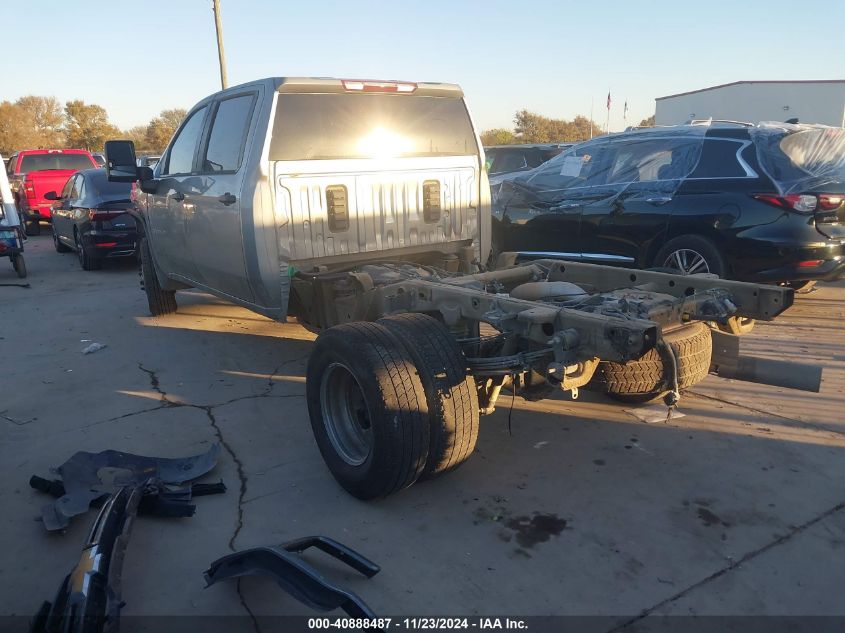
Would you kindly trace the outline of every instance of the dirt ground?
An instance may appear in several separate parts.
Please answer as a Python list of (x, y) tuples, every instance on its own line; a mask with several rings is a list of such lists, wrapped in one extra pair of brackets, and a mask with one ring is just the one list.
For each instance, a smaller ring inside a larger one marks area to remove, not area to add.
[[(812, 394), (709, 377), (681, 400), (678, 419), (645, 423), (620, 405), (584, 391), (576, 402), (563, 397), (536, 403), (503, 398), (495, 415), (484, 418), (477, 453), (457, 472), (375, 503), (363, 503), (346, 494), (328, 474), (312, 437), (304, 397), (305, 365), (314, 336), (295, 324), (279, 324), (197, 292), (179, 293), (180, 312), (165, 318), (150, 318), (132, 261), (113, 264), (98, 272), (83, 272), (73, 254), (56, 254), (48, 236), (29, 240), (26, 251), (31, 288), (0, 287), (0, 356), (4, 359), (0, 405), (0, 545), (2, 549), (0, 614), (29, 616), (53, 593), (77, 559), (95, 512), (75, 518), (65, 534), (48, 534), (36, 519), (48, 498), (27, 486), (31, 474), (46, 476), (75, 452), (115, 449), (146, 455), (176, 457), (200, 453), (216, 442), (223, 444), (219, 464), (204, 480), (226, 482), (226, 495), (198, 498), (196, 516), (178, 520), (141, 517), (136, 524), (124, 566), (124, 615), (240, 615), (311, 614), (267, 579), (251, 578), (205, 588), (202, 573), (212, 560), (229, 552), (315, 534), (333, 536), (380, 563), (383, 572), (368, 580), (318, 555), (308, 555), (326, 574), (358, 594), (380, 615), (506, 614), (608, 615), (618, 624), (660, 614), (785, 615), (845, 615), (845, 415), (845, 284), (821, 285), (775, 322), (759, 325), (743, 344), (759, 355), (823, 364), (822, 393)], [(18, 282), (6, 260), (0, 260), (0, 283)], [(254, 631), (253, 618), (232, 619), (230, 630)], [(92, 355), (80, 353), (92, 341), (108, 345)]]

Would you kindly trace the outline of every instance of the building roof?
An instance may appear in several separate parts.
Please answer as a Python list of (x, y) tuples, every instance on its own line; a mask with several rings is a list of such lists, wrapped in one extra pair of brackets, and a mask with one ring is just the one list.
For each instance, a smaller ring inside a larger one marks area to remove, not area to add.
[(733, 82), (685, 92), (659, 97), (654, 100), (660, 100), (703, 92), (711, 90), (719, 89), (731, 86), (747, 84), (819, 84), (840, 83), (845, 84), (845, 78), (838, 80), (768, 80), (750, 81), (746, 80)]

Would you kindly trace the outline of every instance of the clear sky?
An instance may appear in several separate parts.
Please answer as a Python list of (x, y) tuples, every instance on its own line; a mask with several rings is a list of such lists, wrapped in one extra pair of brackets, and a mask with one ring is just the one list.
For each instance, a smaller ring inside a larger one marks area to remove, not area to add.
[[(771, 0), (678, 2), (660, 0), (585, 2), (533, 0), (351, 0), (343, 2), (312, 0), (221, 0), (230, 85), (268, 76), (301, 75), (453, 82), (462, 85), (479, 128), (512, 127), (513, 114), (522, 107), (558, 119), (590, 114), (592, 101), (595, 121), (604, 123), (607, 91), (612, 92), (611, 130), (623, 128), (622, 105), (628, 101), (630, 124), (654, 113), (654, 97), (740, 80), (803, 79), (845, 79), (845, 56), (840, 47), (845, 4), (842, 0)], [(0, 0), (0, 21), (5, 49), (0, 59), (0, 101), (30, 94), (53, 96), (62, 101), (78, 98), (105, 106), (113, 122), (124, 128), (146, 123), (162, 109), (190, 106), (220, 87), (211, 0)]]

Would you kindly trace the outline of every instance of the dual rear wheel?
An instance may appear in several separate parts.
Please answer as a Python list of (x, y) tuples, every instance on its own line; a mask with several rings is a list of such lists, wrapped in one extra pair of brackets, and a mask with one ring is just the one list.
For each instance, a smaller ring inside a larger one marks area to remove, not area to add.
[(355, 322), (329, 328), (318, 337), (308, 363), (306, 393), (312, 430), (323, 458), (336, 480), (351, 494), (364, 500), (384, 497), (411, 485), (419, 479), (431, 478), (454, 469), (468, 459), (476, 445), (479, 423), (479, 405), (474, 379), (467, 375), (465, 360), (454, 338), (445, 326), (428, 315), (404, 314), (384, 318), (377, 322)]

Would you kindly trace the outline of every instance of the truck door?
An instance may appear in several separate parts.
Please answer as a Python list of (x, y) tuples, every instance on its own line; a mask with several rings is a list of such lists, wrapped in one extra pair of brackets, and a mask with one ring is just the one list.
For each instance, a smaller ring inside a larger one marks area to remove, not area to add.
[(214, 103), (207, 135), (201, 147), (198, 169), (192, 192), (186, 195), (186, 225), (187, 245), (201, 283), (213, 289), (247, 301), (253, 301), (253, 293), (247, 278), (241, 226), (241, 211), (252, 213), (251, 200), (245, 203), (241, 198), (244, 180), (244, 155), (250, 124), (258, 95), (254, 90), (248, 93), (229, 95)]
[(204, 121), (209, 109), (207, 105), (196, 110), (188, 116), (171, 143), (163, 160), (156, 168), (157, 184), (156, 191), (148, 196), (148, 227), (155, 260), (165, 273), (178, 275), (192, 281), (197, 279), (196, 269), (187, 247), (185, 225), (187, 212), (193, 202), (192, 197), (197, 178), (195, 165), (197, 152), (202, 134)]

